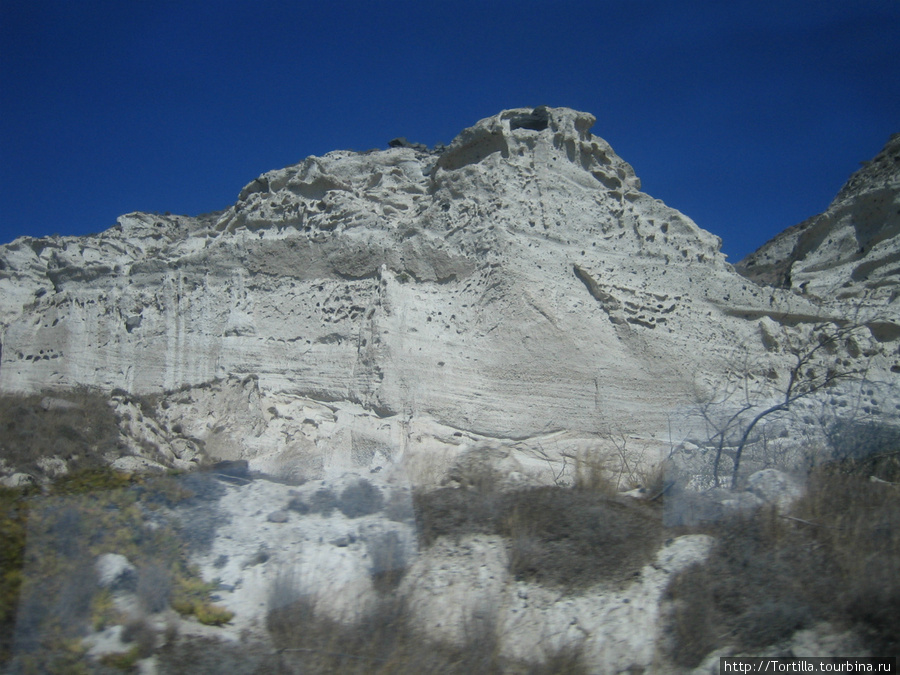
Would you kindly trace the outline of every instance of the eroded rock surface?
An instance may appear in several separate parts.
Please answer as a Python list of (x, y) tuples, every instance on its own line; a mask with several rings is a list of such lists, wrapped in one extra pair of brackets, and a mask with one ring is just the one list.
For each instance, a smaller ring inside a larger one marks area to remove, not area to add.
[[(84, 385), (139, 394), (168, 393), (169, 419), (205, 442), (209, 456), (220, 459), (248, 458), (264, 470), (317, 464), (330, 452), (365, 463), (415, 445), (432, 453), (467, 436), (547, 454), (549, 436), (574, 444), (596, 443), (597, 430), (620, 429), (652, 447), (672, 439), (672, 415), (696, 401), (698, 391), (721, 377), (738, 348), (778, 380), (790, 358), (788, 346), (812, 326), (866, 311), (879, 316), (866, 343), (841, 358), (863, 362), (871, 374), (899, 368), (894, 272), (896, 174), (885, 170), (876, 181), (866, 174), (839, 196), (826, 220), (865, 238), (864, 251), (834, 257), (834, 246), (809, 247), (790, 275), (795, 287), (810, 275), (806, 296), (760, 287), (735, 273), (719, 251), (719, 240), (677, 211), (643, 193), (632, 168), (590, 131), (594, 116), (565, 108), (507, 110), (464, 131), (440, 153), (409, 143), (366, 153), (339, 151), (266, 173), (247, 185), (229, 210), (195, 218), (132, 213), (108, 231), (89, 237), (22, 238), (0, 248), (0, 390), (19, 393)], [(812, 297), (822, 268), (817, 255), (856, 280), (866, 266), (868, 304)], [(871, 218), (862, 223), (837, 213), (859, 213), (860, 200), (869, 200)], [(186, 446), (171, 455), (189, 463), (194, 451)], [(894, 160), (890, 149), (873, 166)]]
[[(898, 138), (850, 180), (825, 214), (791, 229), (742, 263), (742, 277), (724, 260), (718, 238), (644, 192), (632, 168), (591, 131), (593, 116), (560, 107), (506, 110), (463, 131), (449, 146), (433, 150), (396, 138), (385, 151), (335, 152), (261, 175), (245, 187), (226, 211), (195, 217), (128, 213), (111, 229), (89, 237), (22, 238), (0, 248), (0, 393), (39, 394), (29, 403), (3, 398), (6, 448), (0, 455), (0, 482), (9, 487), (63, 477), (80, 457), (98, 458), (128, 473), (211, 466), (213, 477), (190, 488), (215, 487), (214, 507), (184, 506), (175, 515), (195, 545), (191, 558), (234, 619), (222, 632), (234, 640), (244, 630), (262, 636), (269, 611), (315, 593), (318, 613), (350, 622), (369, 611), (395, 570), (404, 574), (396, 589), (427, 634), (452, 643), (488, 621), (506, 658), (539, 662), (554, 650), (577, 646), (599, 672), (655, 668), (665, 625), (665, 589), (673, 575), (704, 558), (711, 543), (705, 535), (672, 537), (624, 583), (599, 583), (572, 595), (513, 575), (509, 557), (514, 545), (491, 530), (439, 537), (420, 551), (421, 527), (413, 518), (411, 489), (442, 485), (466, 502), (488, 481), (504, 491), (542, 485), (625, 491), (645, 500), (665, 496), (668, 524), (684, 525), (773, 502), (785, 510), (800, 492), (778, 471), (836, 429), (847, 435), (898, 422), (900, 404), (894, 379), (900, 370)], [(49, 416), (85, 416), (90, 409), (106, 430), (102, 439), (68, 424), (69, 452), (49, 446), (40, 457), (22, 459), (19, 448)], [(688, 488), (717, 484), (741, 452), (748, 492), (716, 492), (703, 503)], [(741, 441), (748, 420), (796, 386), (811, 388), (780, 415), (769, 416)], [(121, 554), (106, 558), (98, 573), (115, 581), (127, 562)], [(644, 471), (675, 455), (658, 482)], [(122, 649), (121, 629), (97, 642)], [(713, 456), (722, 461), (721, 477), (708, 473)], [(84, 385), (105, 400), (72, 394)]]
[[(737, 269), (750, 278), (822, 298), (854, 299), (860, 301), (881, 300), (892, 306), (897, 298), (897, 286), (900, 279), (900, 155), (900, 134), (895, 134), (879, 154), (851, 176), (825, 212), (783, 232), (737, 265)], [(892, 314), (895, 320), (898, 312), (895, 306)]]

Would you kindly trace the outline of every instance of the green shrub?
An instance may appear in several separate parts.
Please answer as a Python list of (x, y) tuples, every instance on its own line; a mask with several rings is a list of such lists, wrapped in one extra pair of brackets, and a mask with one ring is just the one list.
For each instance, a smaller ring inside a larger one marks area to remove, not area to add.
[(25, 559), (26, 534), (29, 509), (28, 495), (33, 492), (33, 488), (24, 488), (16, 489), (0, 488), (0, 666), (9, 658), (23, 577), (22, 571)]
[(200, 622), (206, 625), (214, 625), (218, 626), (230, 622), (234, 615), (234, 613), (222, 607), (206, 602), (196, 603), (194, 609), (194, 614)]
[(202, 580), (196, 570), (189, 568), (183, 573), (176, 575), (173, 586), (171, 605), (181, 615), (190, 615), (194, 614), (197, 606), (207, 602), (209, 595), (215, 586)]
[(54, 481), (50, 487), (50, 494), (61, 496), (91, 495), (112, 490), (118, 490), (129, 486), (140, 479), (136, 478), (130, 474), (120, 473), (106, 466), (98, 466), (77, 470)]
[(93, 630), (98, 631), (102, 630), (112, 623), (118, 616), (115, 606), (113, 596), (109, 589), (103, 589), (93, 597), (91, 605), (91, 626)]
[[(208, 624), (219, 625), (232, 619), (231, 613), (210, 603), (211, 586), (200, 579), (198, 570), (186, 565), (190, 548), (172, 522), (158, 517), (154, 528), (145, 527), (148, 513), (159, 508), (161, 494), (165, 502), (174, 495), (181, 500), (182, 491), (167, 478), (158, 491), (152, 478), (120, 475), (108, 468), (91, 468), (73, 472), (49, 486), (48, 495), (24, 499), (25, 491), (0, 491), (0, 561), (3, 565), (2, 626), (3, 659), (9, 658), (9, 640), (15, 624), (20, 653), (30, 653), (28, 659), (19, 656), (15, 668), (25, 668), (24, 661), (30, 659), (36, 672), (77, 672), (78, 659), (65, 646), (89, 629), (100, 629), (119, 619), (108, 590), (97, 588), (94, 566), (97, 557), (107, 552), (125, 555), (138, 569), (137, 596), (145, 612), (158, 612), (170, 605)], [(132, 656), (120, 656), (124, 668)], [(23, 545), (28, 536), (27, 557)]]
[(116, 652), (103, 655), (100, 659), (100, 664), (125, 672), (132, 672), (141, 656), (139, 646), (135, 645), (125, 652)]

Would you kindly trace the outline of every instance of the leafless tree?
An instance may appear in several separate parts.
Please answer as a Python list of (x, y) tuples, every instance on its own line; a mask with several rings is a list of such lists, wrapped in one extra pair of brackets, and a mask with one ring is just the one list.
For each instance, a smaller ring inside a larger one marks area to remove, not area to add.
[(755, 414), (745, 426), (735, 451), (730, 487), (735, 488), (742, 455), (753, 430), (764, 418), (774, 414), (786, 411), (797, 401), (815, 394), (836, 384), (840, 381), (863, 377), (867, 366), (854, 366), (848, 359), (847, 366), (835, 358), (828, 366), (820, 358), (823, 354), (834, 355), (844, 343), (864, 327), (857, 324), (838, 325), (826, 323), (813, 326), (811, 342), (799, 342), (789, 345), (788, 350), (792, 357), (792, 364), (788, 372), (786, 383), (780, 391), (778, 401)]
[(754, 361), (744, 352), (739, 352), (725, 379), (713, 393), (698, 397), (697, 410), (707, 428), (709, 442), (714, 446), (713, 477), (716, 487), (720, 485), (721, 460), (723, 455), (731, 455), (733, 461), (729, 483), (733, 489), (736, 485), (741, 464), (755, 431), (762, 421), (772, 416), (788, 413), (800, 400), (810, 398), (844, 381), (866, 381), (870, 358), (874, 352), (859, 348), (859, 342), (866, 343), (867, 322), (838, 320), (817, 323), (785, 334), (781, 350), (789, 358), (787, 366), (766, 365), (761, 361)]

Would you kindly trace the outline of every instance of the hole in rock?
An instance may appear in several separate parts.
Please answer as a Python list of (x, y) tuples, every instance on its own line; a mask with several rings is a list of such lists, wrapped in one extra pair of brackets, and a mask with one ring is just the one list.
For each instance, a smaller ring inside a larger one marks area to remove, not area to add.
[(516, 115), (510, 118), (510, 130), (521, 129), (526, 129), (536, 131), (542, 131), (548, 128), (549, 122), (549, 111), (542, 106), (534, 109), (531, 113), (525, 113)]

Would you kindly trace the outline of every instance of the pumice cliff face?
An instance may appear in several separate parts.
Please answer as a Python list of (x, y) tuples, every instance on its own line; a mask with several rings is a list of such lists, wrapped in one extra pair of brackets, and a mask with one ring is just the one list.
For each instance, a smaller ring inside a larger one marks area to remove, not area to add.
[(590, 131), (595, 117), (567, 108), (510, 109), (468, 128), (439, 153), (406, 143), (379, 152), (338, 151), (264, 174), (240, 191), (236, 204), (223, 212), (194, 218), (133, 213), (121, 217), (115, 227), (95, 236), (19, 240), (0, 248), (0, 390), (22, 392), (81, 385), (139, 393), (165, 392), (217, 382), (253, 382), (256, 428), (242, 437), (236, 430), (232, 455), (252, 457), (269, 452), (261, 441), (281, 406), (320, 410), (333, 426), (316, 426), (315, 444), (326, 427), (334, 444), (349, 447), (375, 437), (384, 447), (431, 438), (453, 448), (476, 437), (510, 444), (551, 437), (586, 437), (612, 427), (659, 439), (668, 432), (672, 412), (695, 400), (698, 380), (715, 378), (738, 346), (775, 362), (780, 358), (772, 332), (842, 315), (842, 308), (793, 293), (761, 287), (736, 273), (719, 251), (720, 240), (677, 211), (641, 191), (633, 169)]
[(864, 302), (879, 302), (890, 305), (896, 301), (900, 274), (900, 145), (900, 134), (895, 134), (876, 157), (851, 176), (824, 213), (815, 216), (783, 232), (737, 265), (738, 269), (750, 278), (788, 288), (823, 299), (831, 297)]

